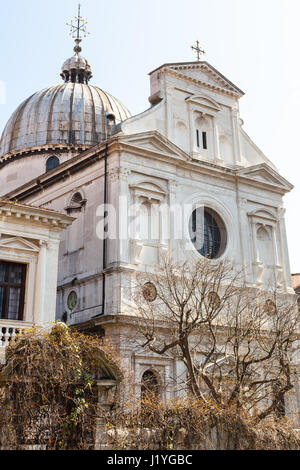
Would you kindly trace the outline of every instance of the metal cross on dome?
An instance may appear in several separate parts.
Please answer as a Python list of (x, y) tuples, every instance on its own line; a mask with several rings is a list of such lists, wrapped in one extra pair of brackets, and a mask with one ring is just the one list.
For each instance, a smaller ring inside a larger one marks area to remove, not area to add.
[(200, 61), (201, 55), (204, 55), (206, 53), (205, 51), (200, 45), (199, 41), (197, 40), (194, 45), (191, 46), (191, 48), (197, 55), (197, 61)]
[(82, 17), (81, 16), (81, 6), (79, 3), (78, 8), (78, 16), (75, 16), (71, 21), (71, 23), (66, 23), (68, 27), (69, 25), (70, 27), (70, 34), (78, 43), (82, 41), (82, 37), (81, 33), (83, 33), (84, 38), (85, 37), (90, 34), (87, 30), (86, 26), (88, 22)]

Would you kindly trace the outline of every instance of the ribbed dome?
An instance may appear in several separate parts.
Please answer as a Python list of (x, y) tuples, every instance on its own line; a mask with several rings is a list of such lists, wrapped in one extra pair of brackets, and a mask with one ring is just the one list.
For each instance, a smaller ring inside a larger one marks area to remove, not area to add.
[[(9, 120), (3, 132), (0, 143), (0, 158), (8, 154), (15, 154), (22, 150), (49, 145), (76, 145), (91, 146), (99, 143), (107, 138), (107, 114), (114, 114), (116, 124), (130, 117), (130, 113), (116, 98), (96, 87), (79, 83), (69, 82), (45, 89), (35, 94), (22, 103)], [(87, 71), (88, 62), (80, 56), (80, 60), (86, 61), (84, 65)], [(71, 59), (76, 60), (76, 56)]]

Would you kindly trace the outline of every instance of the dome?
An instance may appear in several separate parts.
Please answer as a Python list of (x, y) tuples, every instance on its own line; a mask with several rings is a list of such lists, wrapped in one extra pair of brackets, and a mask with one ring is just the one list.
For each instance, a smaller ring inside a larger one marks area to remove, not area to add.
[(14, 113), (8, 122), (3, 132), (0, 143), (0, 157), (10, 154), (20, 153), (21, 150), (28, 150), (34, 147), (51, 146), (55, 145), (62, 146), (74, 145), (91, 146), (96, 145), (107, 138), (107, 114), (114, 114), (116, 124), (127, 119), (131, 116), (128, 110), (113, 96), (97, 87), (86, 84), (68, 82), (63, 84), (47, 88), (35, 94), (23, 102)]
[(3, 132), (0, 142), (0, 163), (24, 152), (28, 153), (55, 146), (62, 148), (73, 145), (78, 146), (94, 146), (107, 139), (108, 131), (108, 115), (111, 122), (117, 124), (129, 118), (131, 114), (121, 102), (108, 93), (95, 86), (88, 85), (93, 73), (88, 60), (80, 55), (81, 49), (80, 45), (81, 39), (76, 39), (75, 55), (63, 63), (61, 76), (65, 83), (53, 86), (36, 93), (23, 102), (12, 115)]

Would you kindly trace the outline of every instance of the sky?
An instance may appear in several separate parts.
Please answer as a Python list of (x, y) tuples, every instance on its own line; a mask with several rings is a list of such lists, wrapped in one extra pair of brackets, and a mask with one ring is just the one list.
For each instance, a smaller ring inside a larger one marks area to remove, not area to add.
[[(299, 246), (300, 228), (298, 203), (300, 199), (300, 152), (299, 148), (300, 122), (299, 112), (300, 96), (300, 61), (299, 56), (300, 34), (299, 22), (300, 12), (300, 0), (109, 0), (81, 0), (82, 16), (87, 19), (90, 36), (83, 41), (83, 55), (89, 60), (93, 71), (92, 83), (119, 98), (135, 115), (149, 107), (148, 98), (150, 93), (148, 73), (164, 63), (195, 60), (190, 45), (197, 39), (207, 52), (204, 58), (246, 93), (240, 101), (240, 109), (245, 131), (276, 166), (281, 174), (296, 187), (285, 199), (287, 232), (292, 272), (300, 272), (300, 251)], [(37, 91), (61, 82), (60, 69), (65, 59), (73, 55), (73, 42), (66, 25), (77, 12), (77, 0), (0, 0), (1, 27), (0, 32), (1, 55), (0, 76), (0, 133), (12, 113), (21, 102)]]

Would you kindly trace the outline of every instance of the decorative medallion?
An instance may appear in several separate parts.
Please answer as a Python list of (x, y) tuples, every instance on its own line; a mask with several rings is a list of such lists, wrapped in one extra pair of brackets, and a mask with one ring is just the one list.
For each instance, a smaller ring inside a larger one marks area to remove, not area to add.
[(268, 299), (265, 304), (265, 308), (264, 309), (265, 313), (266, 313), (271, 316), (275, 314), (277, 310), (276, 308), (276, 304), (270, 299)]
[(67, 304), (70, 311), (72, 311), (76, 308), (78, 301), (78, 297), (76, 292), (74, 291), (72, 291), (69, 295), (68, 297)]
[(221, 302), (220, 298), (218, 294), (214, 292), (212, 292), (208, 294), (208, 303), (210, 307), (214, 308), (218, 308), (220, 306)]
[(157, 296), (157, 290), (155, 285), (149, 282), (143, 286), (143, 295), (146, 301), (150, 302), (154, 302), (156, 300)]

